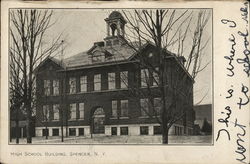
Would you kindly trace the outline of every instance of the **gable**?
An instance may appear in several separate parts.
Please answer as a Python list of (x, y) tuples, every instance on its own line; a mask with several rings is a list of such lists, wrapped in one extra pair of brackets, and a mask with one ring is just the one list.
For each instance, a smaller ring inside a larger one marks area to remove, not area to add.
[(47, 58), (43, 61), (35, 68), (35, 72), (36, 74), (44, 71), (51, 71), (56, 70), (63, 69), (63, 68), (60, 64), (58, 60), (54, 58), (49, 57)]
[(157, 60), (157, 55), (155, 46), (150, 43), (147, 43), (143, 45), (138, 52), (134, 54), (134, 55), (129, 58), (129, 60), (136, 60), (143, 61), (147, 61), (151, 62), (156, 63), (158, 59)]

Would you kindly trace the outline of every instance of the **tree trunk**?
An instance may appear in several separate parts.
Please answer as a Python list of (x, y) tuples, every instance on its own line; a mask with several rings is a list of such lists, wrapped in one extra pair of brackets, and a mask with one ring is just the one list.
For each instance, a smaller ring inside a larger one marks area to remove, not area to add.
[(164, 144), (168, 144), (168, 134), (164, 134), (162, 140), (163, 145)]
[(46, 125), (45, 129), (46, 133), (46, 137), (45, 137), (47, 141), (48, 137), (48, 127), (47, 126), (48, 122), (46, 120)]
[(168, 144), (168, 138), (169, 134), (168, 133), (169, 131), (167, 127), (166, 126), (163, 130), (162, 137), (162, 143), (164, 144)]
[(30, 105), (26, 105), (28, 106), (27, 111), (27, 132), (26, 130), (27, 138), (27, 143), (32, 143), (32, 139), (31, 132), (32, 128), (31, 130), (31, 106)]
[(64, 123), (63, 118), (64, 118), (63, 115), (63, 111), (62, 107), (63, 109), (62, 104), (61, 102), (61, 111), (60, 109), (61, 115), (61, 142), (64, 142), (64, 137), (63, 124)]
[(16, 130), (15, 128), (16, 134), (16, 143), (19, 144), (19, 120), (17, 118), (15, 122), (16, 122), (16, 128), (15, 126)]
[(32, 120), (28, 119), (27, 124), (27, 143), (32, 143), (31, 129), (31, 121)]

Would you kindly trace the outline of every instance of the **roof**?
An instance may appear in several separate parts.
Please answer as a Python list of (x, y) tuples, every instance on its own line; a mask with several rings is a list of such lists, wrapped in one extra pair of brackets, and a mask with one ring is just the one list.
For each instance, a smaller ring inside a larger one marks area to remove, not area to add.
[[(46, 61), (50, 60), (54, 62), (58, 65), (64, 69), (62, 71), (66, 69), (69, 70), (88, 68), (103, 66), (109, 65), (112, 64), (122, 64), (130, 62), (132, 62), (131, 59), (139, 52), (143, 51), (146, 47), (150, 46), (154, 46), (154, 44), (150, 42), (145, 43), (142, 45), (140, 47), (138, 42), (124, 43), (120, 45), (114, 46), (105, 46), (97, 42), (95, 42), (99, 44), (94, 44), (88, 51), (82, 52), (67, 58), (63, 59), (62, 61), (57, 59), (53, 57), (48, 57), (41, 63), (39, 65), (36, 69), (42, 66)], [(107, 58), (105, 57), (104, 61), (100, 62), (97, 62), (93, 63), (91, 57), (91, 53), (96, 50), (100, 51), (105, 54), (110, 54)], [(180, 62), (175, 54), (167, 50), (165, 50), (166, 55), (167, 54), (166, 58), (173, 58), (178, 62), (181, 67), (187, 74), (190, 78), (194, 82), (193, 78), (191, 76), (188, 72)]]
[(120, 19), (124, 22), (126, 23), (126, 21), (122, 15), (119, 11), (113, 11), (109, 16), (107, 20), (107, 18), (105, 19), (106, 21), (109, 20), (116, 19)]
[(113, 11), (109, 16), (109, 19), (118, 18), (123, 18), (122, 14), (121, 13), (117, 11)]
[(35, 73), (38, 69), (39, 71), (39, 68), (43, 66), (47, 61), (51, 61), (58, 65), (59, 66), (63, 68), (65, 68), (66, 67), (63, 61), (60, 60), (55, 58), (56, 57), (47, 56), (34, 70)]
[(66, 67), (72, 67), (76, 66), (89, 64), (89, 60), (88, 57), (87, 52), (83, 52), (79, 53), (75, 55), (65, 59), (63, 61)]
[[(127, 45), (121, 45), (123, 46), (102, 47), (102, 49), (100, 49), (104, 52), (109, 52), (107, 53), (112, 54), (112, 56), (106, 59), (101, 63), (108, 63), (116, 61), (121, 61), (128, 60), (131, 56), (135, 55), (136, 51), (135, 49)], [(82, 52), (70, 57), (63, 60), (64, 65), (68, 68), (77, 67), (85, 65), (92, 65), (96, 63), (92, 63), (91, 59), (89, 58), (88, 51), (85, 52)]]

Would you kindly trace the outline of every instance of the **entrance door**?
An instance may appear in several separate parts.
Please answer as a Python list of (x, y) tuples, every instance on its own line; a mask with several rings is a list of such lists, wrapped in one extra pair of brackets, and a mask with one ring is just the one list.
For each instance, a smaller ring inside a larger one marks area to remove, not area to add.
[(105, 116), (103, 108), (97, 108), (94, 113), (93, 116), (93, 133), (96, 134), (100, 134), (104, 133), (104, 126)]

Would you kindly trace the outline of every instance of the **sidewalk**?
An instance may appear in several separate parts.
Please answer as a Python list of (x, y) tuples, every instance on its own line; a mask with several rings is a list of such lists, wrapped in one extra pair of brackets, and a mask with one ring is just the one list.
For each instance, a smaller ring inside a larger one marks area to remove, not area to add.
[[(161, 144), (162, 137), (161, 135), (153, 136), (148, 136), (144, 135), (146, 136), (102, 136), (90, 138), (91, 137), (83, 137), (85, 136), (79, 137), (64, 137), (64, 142), (61, 142), (61, 137), (49, 137), (46, 141), (45, 137), (33, 137), (32, 140), (32, 144)], [(212, 138), (211, 134), (210, 136), (169, 136), (169, 144), (201, 144), (199, 145), (206, 144), (211, 144)], [(19, 142), (21, 144), (26, 144), (26, 139), (24, 138), (25, 139), (20, 139)], [(11, 144), (16, 144), (14, 139), (13, 138)]]

